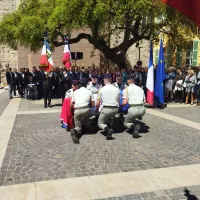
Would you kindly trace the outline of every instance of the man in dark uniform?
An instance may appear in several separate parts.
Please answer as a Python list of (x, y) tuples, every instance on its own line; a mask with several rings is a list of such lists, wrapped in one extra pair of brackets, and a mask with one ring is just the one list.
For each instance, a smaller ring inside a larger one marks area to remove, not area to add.
[[(51, 100), (52, 90), (54, 87), (54, 81), (53, 76), (52, 76), (48, 73), (45, 72), (45, 77), (43, 81), (43, 85), (44, 99), (44, 108), (47, 108), (47, 106), (51, 108), (52, 107), (51, 104)], [(47, 105), (47, 101), (48, 99), (48, 103)]]
[(22, 98), (24, 97), (25, 94), (26, 96), (26, 88), (28, 84), (29, 80), (29, 79), (24, 70), (24, 68), (22, 68), (21, 67), (19, 76), (20, 84), (20, 89), (21, 89), (20, 93)]

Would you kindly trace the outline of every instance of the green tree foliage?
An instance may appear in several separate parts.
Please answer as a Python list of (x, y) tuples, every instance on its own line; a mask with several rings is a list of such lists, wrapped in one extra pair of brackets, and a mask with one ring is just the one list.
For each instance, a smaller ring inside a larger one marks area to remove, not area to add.
[[(14, 12), (5, 16), (0, 23), (0, 43), (6, 44), (15, 49), (19, 46), (25, 46), (36, 52), (42, 45), (44, 30), (48, 31), (48, 41), (55, 46), (63, 45), (63, 42), (56, 42), (55, 37), (59, 35), (58, 30), (68, 34), (74, 29), (78, 29), (84, 30), (76, 38), (70, 38), (69, 43), (76, 43), (83, 39), (87, 39), (97, 49), (101, 51), (104, 55), (106, 57), (120, 67), (125, 67), (125, 55), (129, 48), (133, 45), (144, 39), (148, 40), (151, 38), (156, 40), (160, 34), (164, 33), (168, 35), (170, 43), (182, 44), (191, 38), (196, 29), (193, 23), (185, 17), (174, 10), (164, 5), (157, 0), (72, 0), (23, 0), (18, 9)], [(116, 43), (114, 47), (110, 47), (110, 38), (114, 35), (120, 34), (120, 42)], [(84, 29), (88, 27), (91, 31), (91, 34), (85, 33)]]

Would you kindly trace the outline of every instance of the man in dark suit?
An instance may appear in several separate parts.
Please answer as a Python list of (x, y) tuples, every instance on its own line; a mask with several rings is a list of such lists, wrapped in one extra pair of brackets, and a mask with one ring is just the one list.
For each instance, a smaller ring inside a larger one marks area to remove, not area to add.
[[(47, 106), (51, 108), (52, 107), (51, 104), (51, 100), (52, 90), (53, 90), (55, 86), (54, 77), (53, 78), (52, 73), (46, 73), (45, 71), (45, 77), (43, 81), (43, 85), (44, 99), (44, 108), (47, 108)], [(48, 105), (47, 103), (48, 100)]]
[(21, 68), (20, 70), (19, 77), (20, 87), (21, 91), (20, 92), (22, 99), (26, 93), (26, 88), (28, 84), (29, 80), (29, 78), (27, 74), (25, 72), (24, 68)]
[(9, 98), (12, 99), (13, 98), (12, 95), (12, 90), (13, 92), (15, 79), (14, 73), (13, 73), (11, 68), (10, 67), (6, 73), (6, 77), (7, 83), (9, 87)]
[(16, 96), (16, 89), (17, 89), (19, 96), (21, 94), (20, 91), (21, 93), (20, 86), (20, 75), (17, 71), (17, 69), (14, 69), (14, 75), (15, 79), (14, 84), (14, 96)]

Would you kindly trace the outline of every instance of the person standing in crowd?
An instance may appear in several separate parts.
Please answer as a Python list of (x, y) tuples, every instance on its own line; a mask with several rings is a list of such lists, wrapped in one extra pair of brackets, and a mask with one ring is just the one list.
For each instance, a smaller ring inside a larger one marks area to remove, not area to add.
[(14, 87), (13, 85), (14, 89), (13, 87), (14, 91), (14, 96), (16, 96), (16, 88), (17, 90), (19, 95), (21, 95), (20, 90), (20, 76), (19, 78), (20, 75), (17, 71), (17, 69), (14, 69), (14, 78), (15, 76)]
[(51, 104), (51, 100), (52, 90), (54, 87), (54, 79), (52, 75), (48, 73), (45, 72), (45, 77), (43, 81), (43, 85), (44, 99), (44, 108), (47, 108), (47, 106), (51, 108), (52, 107)]
[(177, 71), (177, 73), (174, 80), (175, 84), (174, 92), (175, 94), (175, 103), (179, 103), (178, 102), (182, 103), (184, 99), (183, 100), (184, 96), (184, 89), (183, 84), (185, 79), (185, 75), (184, 74), (180, 68), (178, 68)]
[(64, 100), (66, 91), (69, 91), (67, 90), (71, 89), (71, 77), (70, 77), (68, 73), (67, 75), (67, 70), (65, 69), (64, 68), (63, 73), (60, 77), (60, 86), (59, 88), (60, 96), (62, 99), (62, 103), (63, 101)]
[(139, 72), (139, 68), (136, 64), (134, 67), (134, 71), (133, 75), (135, 80), (135, 85), (140, 86), (141, 86), (142, 82), (142, 76), (140, 70)]
[(74, 104), (74, 110), (75, 108), (74, 116), (75, 128), (70, 130), (71, 138), (72, 136), (72, 141), (77, 144), (82, 135), (82, 124), (87, 126), (88, 125), (89, 117), (89, 113), (90, 109), (89, 105), (91, 105), (91, 107), (94, 107), (94, 100), (93, 93), (89, 90), (86, 88), (88, 83), (88, 79), (84, 78), (83, 77), (80, 81), (80, 88), (73, 93), (71, 101), (71, 107), (72, 109)]
[(186, 87), (186, 92), (187, 96), (186, 97), (186, 102), (184, 103), (188, 104), (190, 94), (191, 96), (191, 105), (195, 104), (194, 103), (194, 93), (196, 82), (197, 84), (197, 79), (195, 74), (193, 70), (191, 68), (189, 71), (188, 69), (188, 74), (185, 79)]
[(72, 71), (72, 80), (80, 80), (80, 71), (79, 73), (78, 68), (79, 67), (75, 66)]
[(142, 78), (142, 82), (141, 86), (144, 91), (145, 95), (146, 98), (147, 95), (147, 90), (146, 86), (147, 78), (148, 68), (146, 67), (144, 67), (141, 73)]
[(127, 74), (126, 69), (122, 69), (121, 71), (122, 77), (122, 82), (124, 85), (127, 84)]
[(173, 95), (174, 83), (175, 73), (173, 68), (171, 67), (172, 68), (168, 68), (167, 71), (165, 79), (165, 96), (171, 103), (173, 100)]
[(197, 81), (197, 106), (200, 106), (200, 67), (198, 67)]
[(6, 77), (7, 83), (9, 87), (9, 99), (12, 99), (13, 98), (12, 93), (14, 88), (15, 78), (14, 73), (13, 73), (11, 68), (10, 67), (6, 73)]
[(110, 128), (109, 128), (107, 124), (109, 123), (110, 118), (115, 116), (118, 112), (119, 103), (120, 93), (119, 89), (112, 85), (111, 83), (112, 79), (112, 75), (110, 74), (105, 74), (104, 77), (104, 82), (105, 86), (99, 90), (98, 96), (97, 99), (96, 109), (98, 112), (99, 108), (101, 102), (103, 106), (103, 108), (101, 111), (98, 121), (98, 127), (102, 130), (106, 131), (106, 138), (107, 140), (111, 140), (112, 138), (113, 130)]
[(114, 68), (112, 71), (112, 83), (115, 83), (116, 81), (116, 74), (117, 76), (116, 71)]
[(127, 105), (127, 103), (130, 105), (127, 116), (125, 117), (124, 126), (132, 131), (133, 138), (138, 138), (140, 137), (138, 133), (139, 129), (140, 129), (139, 125), (136, 125), (135, 123), (135, 119), (138, 118), (142, 117), (145, 114), (146, 110), (144, 106), (144, 103), (146, 103), (146, 99), (144, 94), (144, 90), (140, 87), (134, 84), (134, 75), (128, 75), (127, 78), (128, 84), (129, 86), (124, 90), (123, 99), (123, 105)]

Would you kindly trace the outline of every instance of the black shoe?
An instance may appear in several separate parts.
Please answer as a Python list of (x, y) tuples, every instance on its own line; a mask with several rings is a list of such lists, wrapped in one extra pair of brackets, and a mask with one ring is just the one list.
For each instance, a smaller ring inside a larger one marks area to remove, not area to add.
[(105, 128), (106, 134), (106, 139), (108, 140), (112, 140), (113, 138), (112, 139), (113, 129), (108, 128), (108, 127)]
[(51, 104), (48, 104), (48, 107), (51, 108), (52, 108)]
[(44, 108), (47, 108), (47, 105), (44, 105)]
[(79, 139), (77, 130), (73, 129), (71, 129), (70, 132), (72, 140), (74, 144), (79, 144)]
[(11, 97), (8, 99), (13, 99), (13, 97)]
[(141, 128), (139, 127), (141, 126), (137, 125), (132, 124), (131, 126), (132, 132), (133, 139), (134, 138), (140, 138), (141, 136), (140, 137), (138, 130)]

